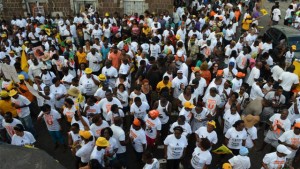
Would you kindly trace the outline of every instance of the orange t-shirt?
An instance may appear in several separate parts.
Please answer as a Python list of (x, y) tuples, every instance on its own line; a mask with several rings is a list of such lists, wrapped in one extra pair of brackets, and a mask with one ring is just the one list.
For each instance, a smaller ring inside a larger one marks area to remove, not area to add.
[[(23, 90), (19, 90), (20, 94), (27, 98), (30, 102), (33, 102), (35, 98), (34, 94), (33, 96), (32, 94), (28, 89), (26, 85), (24, 84), (19, 84), (19, 88)], [(21, 92), (24, 91), (26, 92)]]
[(119, 50), (117, 54), (116, 54), (112, 52), (109, 53), (108, 58), (108, 59), (112, 61), (112, 66), (116, 68), (118, 70), (121, 64), (121, 53)]

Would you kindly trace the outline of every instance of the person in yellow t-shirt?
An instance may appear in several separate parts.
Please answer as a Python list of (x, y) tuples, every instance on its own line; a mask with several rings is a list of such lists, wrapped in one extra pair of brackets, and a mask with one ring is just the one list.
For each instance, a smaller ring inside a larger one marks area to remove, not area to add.
[(168, 92), (170, 93), (172, 85), (172, 84), (169, 80), (169, 76), (164, 76), (162, 81), (159, 82), (156, 87), (156, 90), (159, 94), (163, 88), (167, 88), (170, 90)]
[(146, 35), (146, 36), (150, 36), (151, 34), (151, 28), (146, 24), (144, 24), (142, 29), (142, 33)]
[(251, 16), (248, 14), (244, 20), (242, 22), (242, 31), (244, 32), (249, 30), (251, 25), (253, 21)]
[(79, 47), (78, 51), (76, 53), (77, 61), (79, 66), (81, 63), (85, 63), (86, 64), (87, 63), (87, 59), (85, 58), (87, 58), (87, 54), (84, 52), (82, 47)]
[(0, 93), (1, 98), (0, 103), (0, 112), (3, 117), (6, 112), (11, 112), (13, 117), (14, 117), (14, 118), (18, 116), (17, 111), (17, 109), (16, 108), (12, 106), (12, 102), (10, 97), (9, 96), (7, 91), (3, 90)]

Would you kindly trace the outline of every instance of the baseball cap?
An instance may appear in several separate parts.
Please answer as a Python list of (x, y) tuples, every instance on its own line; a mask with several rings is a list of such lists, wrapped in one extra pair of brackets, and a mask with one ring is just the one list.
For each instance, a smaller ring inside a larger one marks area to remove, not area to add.
[(300, 129), (300, 122), (296, 122), (294, 126), (294, 128), (296, 128)]
[(245, 156), (248, 155), (249, 152), (247, 148), (245, 147), (241, 147), (240, 151), (239, 149), (239, 153), (241, 156)]
[(89, 131), (85, 131), (81, 130), (80, 132), (79, 130), (79, 135), (86, 139), (88, 139), (92, 136), (90, 132)]
[(245, 74), (241, 72), (238, 72), (236, 76), (236, 77), (240, 78), (245, 77)]
[(191, 109), (196, 107), (190, 102), (188, 101), (184, 103), (184, 107), (186, 108), (190, 108)]
[(184, 72), (181, 70), (179, 70), (178, 69), (177, 74), (180, 73), (182, 74)]
[(207, 124), (212, 125), (215, 129), (216, 127), (216, 122), (213, 120), (212, 120), (207, 123)]
[(137, 126), (141, 126), (141, 123), (139, 119), (135, 118), (133, 122), (134, 125)]
[(157, 118), (159, 116), (159, 112), (156, 110), (153, 110), (149, 111), (149, 113), (150, 117), (155, 118)]
[(280, 144), (281, 145), (278, 145), (276, 150), (278, 151), (276, 152), (282, 153), (288, 155), (292, 152), (284, 145)]
[(229, 62), (229, 66), (234, 66), (236, 64), (233, 62)]
[(222, 167), (222, 169), (232, 169), (232, 167), (230, 163), (224, 163)]

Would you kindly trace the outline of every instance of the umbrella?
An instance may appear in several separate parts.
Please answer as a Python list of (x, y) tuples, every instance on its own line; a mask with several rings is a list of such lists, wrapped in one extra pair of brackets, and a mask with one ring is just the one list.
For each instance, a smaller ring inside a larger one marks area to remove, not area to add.
[(33, 169), (66, 169), (61, 164), (43, 150), (35, 148), (30, 148), (17, 146), (6, 144), (0, 144), (0, 150), (1, 168), (12, 168)]

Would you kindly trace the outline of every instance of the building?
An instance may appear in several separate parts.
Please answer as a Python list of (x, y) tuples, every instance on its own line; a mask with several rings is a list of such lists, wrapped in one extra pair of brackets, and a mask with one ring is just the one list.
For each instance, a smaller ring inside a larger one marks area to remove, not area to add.
[(121, 14), (129, 14), (138, 13), (140, 16), (146, 10), (153, 12), (159, 13), (167, 10), (172, 13), (173, 7), (173, 0), (0, 0), (0, 8), (2, 4), (2, 8), (1, 15), (6, 19), (11, 19), (13, 15), (18, 15), (24, 16), (24, 14), (30, 13), (34, 16), (38, 13), (49, 14), (55, 16), (58, 12), (61, 16), (72, 15), (78, 13), (82, 9), (87, 6), (91, 6), (101, 15), (107, 12), (111, 13), (118, 12)]

